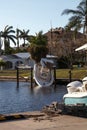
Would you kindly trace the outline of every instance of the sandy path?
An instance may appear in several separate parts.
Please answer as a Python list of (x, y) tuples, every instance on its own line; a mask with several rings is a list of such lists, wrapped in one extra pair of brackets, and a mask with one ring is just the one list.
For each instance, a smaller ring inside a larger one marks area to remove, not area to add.
[(46, 116), (37, 118), (38, 117), (33, 118), (29, 118), (24, 120), (19, 120), (13, 121), (1, 122), (0, 125), (0, 130), (87, 130), (87, 118), (75, 117), (76, 116), (60, 115), (55, 117), (50, 117)]

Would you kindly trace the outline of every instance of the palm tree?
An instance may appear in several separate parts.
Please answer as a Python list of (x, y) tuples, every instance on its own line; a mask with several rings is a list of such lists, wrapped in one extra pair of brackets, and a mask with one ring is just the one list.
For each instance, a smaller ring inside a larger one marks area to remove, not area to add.
[(6, 49), (7, 49), (11, 46), (9, 45), (10, 43), (10, 39), (16, 46), (16, 43), (14, 39), (16, 39), (16, 37), (12, 34), (16, 32), (13, 30), (13, 26), (7, 26), (9, 25), (5, 26), (4, 31), (1, 31), (1, 37), (4, 38), (4, 49), (6, 53)]
[(46, 46), (47, 44), (47, 38), (44, 34), (43, 36), (43, 31), (40, 31), (38, 34), (37, 32), (35, 37), (32, 37), (32, 41), (30, 41), (30, 43), (35, 44), (40, 46), (41, 45)]
[(36, 36), (29, 37), (30, 46), (29, 47), (29, 51), (33, 60), (35, 60), (36, 63), (40, 62), (40, 61), (42, 57), (46, 57), (47, 52), (48, 54), (47, 41), (47, 37), (41, 33), (43, 33), (41, 30), (40, 32), (36, 34)]
[(19, 51), (19, 40), (20, 34), (19, 33), (19, 29), (17, 27), (16, 32), (17, 46), (17, 47)]
[(25, 40), (28, 40), (29, 34), (28, 36), (29, 30), (25, 31), (23, 28), (23, 31), (19, 30), (18, 31), (19, 34), (20, 32), (19, 37), (22, 38), (24, 40), (23, 45), (24, 47), (25, 45)]
[(2, 46), (2, 42), (1, 35), (0, 36), (0, 56), (2, 52), (2, 48), (1, 50)]
[(83, 29), (83, 33), (87, 35), (87, 0), (82, 0), (77, 7), (77, 9), (75, 10), (69, 9), (65, 9), (62, 13), (62, 15), (66, 14), (69, 15), (67, 14), (72, 14), (72, 16), (71, 16), (67, 25), (68, 29), (74, 29), (75, 31), (78, 30), (79, 31), (82, 27)]

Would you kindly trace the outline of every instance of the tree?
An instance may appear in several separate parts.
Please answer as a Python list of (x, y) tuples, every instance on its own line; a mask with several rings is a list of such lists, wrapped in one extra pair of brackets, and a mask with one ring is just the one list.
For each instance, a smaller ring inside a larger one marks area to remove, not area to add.
[(36, 33), (36, 36), (35, 36), (30, 39), (29, 40), (31, 44), (34, 44), (39, 46), (40, 45), (46, 46), (47, 44), (47, 38), (44, 34), (43, 36), (43, 31), (38, 32), (40, 33)]
[(19, 37), (20, 39), (19, 29), (17, 27), (16, 31), (16, 35), (17, 43), (17, 48), (19, 52)]
[(2, 40), (0, 36), (0, 56), (2, 52)]
[(1, 31), (1, 37), (4, 38), (4, 48), (5, 52), (7, 48), (8, 49), (10, 46), (10, 39), (16, 46), (16, 43), (14, 39), (16, 39), (16, 38), (13, 34), (16, 32), (13, 30), (13, 26), (7, 26), (9, 25), (5, 26), (4, 31)]
[[(77, 35), (79, 30), (82, 28), (83, 28), (83, 33), (87, 35), (87, 0), (82, 0), (77, 7), (77, 9), (75, 10), (69, 9), (65, 9), (62, 13), (62, 15), (67, 14), (67, 15), (72, 14), (72, 15), (69, 19), (69, 21), (67, 25), (65, 26), (65, 30), (68, 32), (70, 32), (71, 29), (73, 29), (73, 32), (72, 39), (71, 39), (69, 44), (67, 45), (70, 46), (71, 49), (68, 50), (71, 50), (71, 56), (70, 61), (72, 62), (73, 61), (72, 57), (74, 57), (74, 51), (73, 53), (72, 49), (75, 50), (74, 46), (75, 48), (76, 39), (76, 35)], [(64, 45), (65, 43), (63, 39)], [(66, 41), (68, 39), (67, 37)], [(85, 42), (87, 40), (86, 38)], [(68, 51), (67, 51), (68, 53), (70, 52)], [(64, 38), (65, 40), (65, 37)]]
[(29, 30), (25, 31), (24, 28), (22, 32), (20, 29), (17, 30), (18, 34), (18, 38), (22, 38), (24, 40), (23, 45), (24, 47), (25, 45), (25, 40), (28, 40), (29, 34), (28, 36)]
[(74, 29), (76, 31), (77, 30), (81, 30), (79, 29), (83, 28), (83, 33), (87, 35), (87, 0), (82, 0), (77, 7), (77, 9), (75, 10), (69, 9), (65, 9), (62, 13), (62, 15), (66, 14), (69, 15), (67, 14), (72, 14), (72, 16), (71, 16), (67, 25), (68, 29)]
[(30, 43), (29, 50), (30, 53), (32, 58), (33, 59), (37, 62), (36, 63), (40, 62), (41, 58), (47, 57), (46, 56), (47, 52), (48, 54), (47, 41), (47, 37), (42, 34), (44, 32), (40, 31), (37, 35), (36, 33), (36, 36), (30, 37), (29, 40)]
[[(77, 9), (75, 10), (69, 9), (65, 9), (62, 13), (62, 15), (67, 14), (67, 15), (72, 14), (72, 15), (69, 19), (69, 21), (65, 28), (67, 29), (65, 30), (69, 30), (68, 31), (72, 29), (74, 30), (74, 34), (73, 37), (74, 35), (72, 43), (74, 42), (75, 44), (75, 38), (77, 34), (78, 31), (82, 29), (80, 28), (83, 28), (83, 32), (86, 36), (87, 39), (87, 0), (82, 0), (77, 7)], [(71, 55), (70, 60), (71, 64), (72, 63), (72, 59), (73, 55)], [(71, 68), (70, 70), (70, 78), (71, 76)], [(73, 54), (72, 52), (71, 54)]]
[(0, 69), (3, 70), (3, 68), (6, 64), (7, 63), (0, 58)]

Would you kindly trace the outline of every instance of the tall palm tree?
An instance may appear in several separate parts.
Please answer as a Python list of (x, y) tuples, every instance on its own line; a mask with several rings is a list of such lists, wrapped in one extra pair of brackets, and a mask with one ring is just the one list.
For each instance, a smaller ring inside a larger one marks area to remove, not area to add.
[(17, 47), (19, 51), (19, 37), (20, 39), (19, 29), (17, 27), (16, 32), (17, 46)]
[(32, 44), (40, 46), (40, 45), (45, 46), (47, 46), (47, 38), (44, 34), (43, 36), (43, 31), (38, 31), (40, 32), (36, 33), (36, 36), (29, 37), (29, 42)]
[[(69, 9), (65, 9), (62, 13), (62, 15), (67, 14), (65, 15), (72, 14), (72, 15), (69, 19), (69, 21), (65, 28), (66, 30), (70, 30), (73, 29), (74, 33), (74, 41), (76, 36), (76, 35), (78, 31), (82, 28), (83, 28), (83, 32), (86, 36), (87, 39), (87, 0), (82, 0), (77, 7), (77, 9), (75, 10)], [(71, 66), (70, 68), (70, 81), (71, 79)], [(71, 64), (72, 62), (72, 55), (71, 57)]]
[(10, 39), (16, 46), (16, 43), (14, 39), (16, 39), (16, 36), (12, 35), (16, 32), (13, 30), (13, 26), (7, 26), (9, 25), (5, 26), (4, 31), (1, 31), (1, 37), (4, 38), (4, 49), (6, 53), (6, 48), (7, 50), (10, 46)]
[(82, 0), (77, 7), (77, 9), (75, 10), (69, 9), (65, 9), (62, 13), (62, 15), (66, 14), (69, 15), (67, 14), (72, 14), (72, 16), (71, 16), (67, 25), (68, 28), (70, 29), (74, 29), (76, 31), (77, 30), (81, 30), (79, 29), (83, 28), (83, 33), (87, 35), (87, 0)]
[(18, 30), (20, 34), (19, 33), (19, 37), (23, 39), (24, 40), (23, 44), (25, 47), (25, 40), (28, 40), (29, 34), (28, 36), (29, 30), (25, 31), (23, 28), (23, 31), (19, 30)]
[(29, 47), (29, 51), (33, 60), (35, 60), (35, 62), (38, 62), (36, 63), (40, 62), (40, 61), (42, 57), (46, 57), (47, 52), (48, 54), (47, 41), (47, 37), (41, 33), (43, 33), (41, 30), (40, 32), (36, 34), (36, 36), (29, 37), (30, 46)]
[(0, 36), (0, 56), (2, 52), (1, 47), (2, 49), (2, 43), (1, 34)]
[(43, 31), (38, 32), (40, 33), (36, 33), (36, 35), (35, 40), (36, 38), (35, 42), (37, 45), (41, 45), (46, 46), (47, 44), (47, 38), (44, 34), (43, 36)]

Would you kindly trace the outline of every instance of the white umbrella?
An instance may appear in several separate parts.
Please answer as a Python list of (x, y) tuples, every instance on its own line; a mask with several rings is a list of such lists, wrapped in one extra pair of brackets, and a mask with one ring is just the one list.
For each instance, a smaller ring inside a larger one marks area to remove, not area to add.
[(87, 50), (87, 43), (83, 45), (76, 49), (75, 50), (75, 51), (86, 50)]

